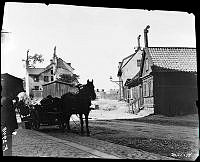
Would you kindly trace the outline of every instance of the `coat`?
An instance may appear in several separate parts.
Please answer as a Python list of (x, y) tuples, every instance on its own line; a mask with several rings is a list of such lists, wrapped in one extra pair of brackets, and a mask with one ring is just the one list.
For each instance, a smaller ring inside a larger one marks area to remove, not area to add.
[(13, 103), (11, 98), (7, 97), (2, 97), (1, 100), (1, 126), (6, 126), (7, 128), (7, 133), (11, 134), (16, 130), (14, 129), (18, 129), (18, 125), (16, 117), (16, 115)]

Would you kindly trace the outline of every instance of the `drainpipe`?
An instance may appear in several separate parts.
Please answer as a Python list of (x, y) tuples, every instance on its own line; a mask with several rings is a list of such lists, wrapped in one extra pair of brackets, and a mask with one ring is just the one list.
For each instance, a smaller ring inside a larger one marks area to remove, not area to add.
[(147, 26), (144, 30), (144, 41), (145, 47), (148, 47), (148, 35), (147, 37), (148, 30), (150, 27), (148, 24)]
[(137, 38), (138, 42), (138, 46), (137, 50), (141, 49), (140, 44), (140, 39), (141, 35), (140, 34)]

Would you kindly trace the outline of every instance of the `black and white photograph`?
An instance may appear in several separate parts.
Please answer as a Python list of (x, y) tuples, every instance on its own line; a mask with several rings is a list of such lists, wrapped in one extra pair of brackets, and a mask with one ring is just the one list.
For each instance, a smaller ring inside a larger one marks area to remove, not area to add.
[(198, 101), (196, 32), (195, 23), (195, 14), (191, 12), (153, 9), (155, 10), (115, 7), (93, 6), (84, 5), (32, 3), (22, 2), (5, 2), (2, 19), (1, 34), (1, 120), (2, 152), (3, 156), (28, 158), (33, 157), (50, 157), (56, 159), (74, 158), (109, 159), (154, 160), (184, 160), (195, 161), (199, 155), (199, 128)]

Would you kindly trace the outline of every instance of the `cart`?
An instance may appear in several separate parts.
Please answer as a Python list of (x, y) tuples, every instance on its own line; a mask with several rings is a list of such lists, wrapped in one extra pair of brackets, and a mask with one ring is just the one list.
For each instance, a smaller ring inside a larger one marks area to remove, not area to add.
[(44, 125), (49, 126), (57, 125), (62, 130), (64, 130), (66, 127), (65, 115), (64, 114), (62, 111), (52, 111), (52, 109), (48, 110), (48, 105), (47, 107), (42, 105), (34, 105), (30, 115), (31, 115), (32, 128), (36, 130), (39, 130), (40, 126)]

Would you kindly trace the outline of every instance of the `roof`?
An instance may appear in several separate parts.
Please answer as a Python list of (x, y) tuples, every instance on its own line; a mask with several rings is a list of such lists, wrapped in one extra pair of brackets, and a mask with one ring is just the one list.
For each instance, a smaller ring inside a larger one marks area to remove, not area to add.
[[(57, 58), (57, 68), (60, 68), (70, 71), (68, 67), (67, 66), (71, 67), (74, 71), (74, 69), (70, 66), (70, 64), (65, 62), (65, 61), (60, 58)], [(53, 63), (49, 64), (46, 68), (42, 68), (41, 72), (39, 73), (45, 72), (45, 71), (50, 69), (51, 68)]]
[(49, 82), (45, 84), (41, 85), (44, 86), (45, 86), (55, 83), (63, 84), (73, 86), (73, 84), (71, 83), (67, 83), (62, 81), (56, 80), (55, 81)]
[(65, 62), (65, 61), (60, 58), (58, 58), (57, 61), (57, 66), (58, 68), (62, 68), (68, 70), (70, 70), (66, 67), (69, 66), (74, 70), (70, 65), (70, 64)]
[(118, 74), (116, 75), (121, 76), (121, 69), (134, 57), (139, 50), (140, 52), (140, 49), (136, 49), (138, 50), (134, 50), (136, 51), (132, 54), (128, 56), (123, 59), (118, 70)]
[(31, 75), (38, 75), (42, 72), (43, 72), (45, 68), (28, 68), (27, 70), (30, 76)]
[(133, 87), (139, 85), (141, 83), (140, 76), (140, 70), (133, 78), (126, 83), (126, 86), (130, 87), (128, 88)]
[(152, 60), (154, 68), (161, 72), (172, 72), (176, 71), (189, 72), (197, 72), (197, 65), (196, 52), (196, 48), (178, 47), (148, 47), (144, 49), (146, 53), (148, 53), (150, 56)]
[(7, 79), (7, 78), (11, 79), (15, 79), (18, 80), (23, 81), (23, 79), (17, 77), (7, 73), (3, 73), (2, 75), (1, 73), (1, 81), (3, 79)]

